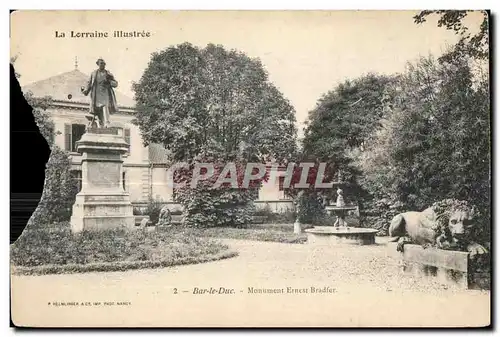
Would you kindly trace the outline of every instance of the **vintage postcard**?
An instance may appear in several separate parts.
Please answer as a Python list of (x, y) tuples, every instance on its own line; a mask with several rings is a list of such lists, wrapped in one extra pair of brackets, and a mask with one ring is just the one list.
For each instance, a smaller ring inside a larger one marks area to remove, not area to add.
[[(489, 60), (490, 17), (488, 11), (85, 11), (46, 11), (12, 11), (10, 24), (11, 68), (27, 103), (42, 137), (41, 145), (50, 147), (44, 178), (42, 195), (22, 234), (10, 245), (12, 323), (19, 327), (486, 327), (491, 325), (491, 146)], [(25, 144), (36, 154), (39, 142)]]

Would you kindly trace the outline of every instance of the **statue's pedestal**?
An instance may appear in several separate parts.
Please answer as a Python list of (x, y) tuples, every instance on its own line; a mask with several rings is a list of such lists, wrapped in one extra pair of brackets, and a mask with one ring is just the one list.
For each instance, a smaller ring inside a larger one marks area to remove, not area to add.
[(489, 264), (487, 270), (478, 270), (474, 260), (470, 256), (468, 252), (443, 250), (434, 248), (423, 248), (422, 246), (413, 244), (405, 244), (403, 253), (397, 252), (397, 243), (393, 242), (387, 243), (388, 251), (387, 256), (397, 260), (402, 268), (404, 273), (417, 276), (417, 277), (432, 278), (440, 283), (464, 289), (481, 289), (486, 290), (490, 289), (491, 280)]
[(115, 129), (89, 129), (77, 143), (77, 151), (82, 154), (82, 189), (76, 196), (71, 219), (71, 228), (73, 232), (79, 232), (83, 230), (100, 230), (120, 227), (133, 228), (135, 224), (132, 205), (130, 201), (129, 194), (124, 191), (122, 183), (123, 162), (122, 155), (128, 151), (129, 147), (122, 136), (118, 135)]
[(300, 228), (302, 228), (301, 224), (299, 220), (296, 220), (294, 224), (294, 234), (300, 234), (302, 233), (302, 229)]

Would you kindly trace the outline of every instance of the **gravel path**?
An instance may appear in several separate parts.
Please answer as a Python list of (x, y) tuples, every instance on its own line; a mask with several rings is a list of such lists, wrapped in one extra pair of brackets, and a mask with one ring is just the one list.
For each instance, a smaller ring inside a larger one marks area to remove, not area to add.
[(320, 284), (334, 284), (336, 289), (359, 287), (374, 288), (386, 291), (395, 291), (440, 292), (444, 291), (459, 292), (463, 290), (440, 284), (431, 278), (424, 279), (403, 274), (398, 261), (390, 257), (385, 244), (386, 238), (377, 238), (377, 245), (362, 246), (346, 245), (333, 246), (285, 245), (268, 244), (260, 242), (253, 242), (232, 240), (228, 243), (240, 253), (240, 259), (244, 260), (251, 272), (263, 282), (269, 279), (274, 283), (278, 279), (297, 282), (308, 281), (316, 282)]
[[(12, 277), (12, 290), (14, 318), (20, 323), (60, 326), (62, 322), (70, 325), (97, 326), (106, 324), (132, 326), (183, 326), (187, 325), (218, 326), (388, 326), (483, 326), (489, 323), (490, 293), (485, 291), (462, 290), (445, 287), (432, 281), (402, 275), (397, 261), (387, 256), (387, 247), (382, 243), (370, 246), (314, 247), (306, 244), (302, 245), (236, 240), (224, 240), (240, 253), (239, 257), (209, 263), (153, 270), (137, 270), (124, 272)], [(47, 304), (56, 301), (127, 301), (133, 303), (126, 308), (118, 306), (67, 309)], [(222, 287), (235, 290), (233, 295), (201, 295), (194, 290), (212, 287), (218, 291)], [(285, 294), (251, 294), (249, 289), (284, 289)], [(332, 293), (312, 294), (311, 287), (328, 290)], [(301, 293), (301, 289), (308, 289), (308, 293)], [(24, 309), (15, 312), (16, 307)]]

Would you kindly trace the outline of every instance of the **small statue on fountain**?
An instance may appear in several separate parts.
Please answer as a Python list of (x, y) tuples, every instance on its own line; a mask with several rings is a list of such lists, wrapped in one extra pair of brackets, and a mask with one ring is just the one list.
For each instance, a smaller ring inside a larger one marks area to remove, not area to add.
[[(345, 212), (341, 210), (340, 210), (337, 216), (336, 222), (334, 223), (334, 227), (346, 227), (347, 224), (344, 219), (345, 217)], [(337, 190), (337, 197), (336, 206), (339, 207), (343, 207), (345, 206), (345, 202), (343, 196), (343, 190), (339, 188)]]
[(343, 207), (345, 206), (345, 202), (343, 196), (343, 190), (339, 188), (337, 190), (337, 197), (336, 206), (339, 207)]

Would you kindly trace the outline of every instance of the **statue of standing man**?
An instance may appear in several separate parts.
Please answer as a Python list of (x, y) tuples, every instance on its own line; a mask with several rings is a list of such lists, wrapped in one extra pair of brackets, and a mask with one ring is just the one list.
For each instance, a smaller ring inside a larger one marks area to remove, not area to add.
[(90, 93), (90, 113), (93, 119), (89, 122), (91, 126), (98, 117), (98, 127), (109, 127), (110, 121), (110, 114), (118, 112), (118, 108), (115, 94), (113, 88), (117, 87), (118, 83), (114, 77), (109, 71), (105, 69), (106, 63), (102, 58), (99, 58), (96, 63), (98, 65), (98, 69), (94, 70), (91, 75), (86, 87), (81, 88), (82, 93), (86, 96)]

